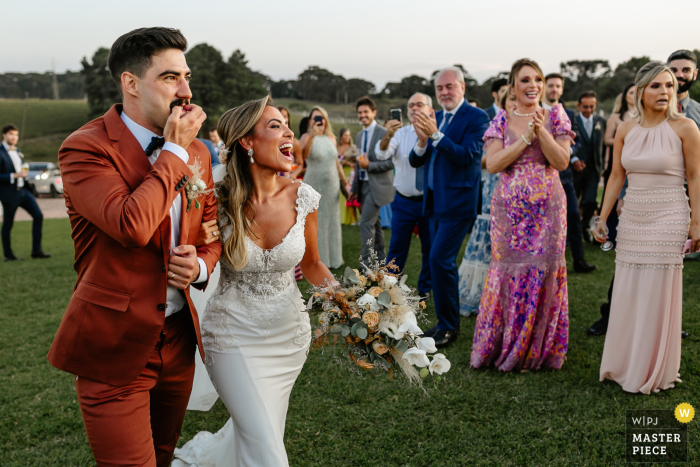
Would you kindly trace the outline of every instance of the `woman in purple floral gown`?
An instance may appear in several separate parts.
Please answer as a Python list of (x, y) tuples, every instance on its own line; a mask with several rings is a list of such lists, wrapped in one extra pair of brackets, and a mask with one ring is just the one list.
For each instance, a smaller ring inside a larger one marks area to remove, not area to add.
[(492, 258), (481, 299), (472, 348), (471, 365), (476, 368), (492, 365), (503, 371), (549, 368), (560, 369), (566, 358), (568, 343), (568, 299), (565, 256), (566, 226), (566, 199), (558, 173), (569, 165), (569, 148), (575, 135), (571, 130), (571, 124), (562, 106), (558, 105), (548, 111), (539, 107), (544, 85), (544, 75), (534, 60), (522, 59), (515, 62), (510, 74), (510, 91), (517, 98), (516, 108), (510, 114), (501, 109), (484, 135), (487, 169), (492, 173), (501, 173), (491, 206), (491, 228)]

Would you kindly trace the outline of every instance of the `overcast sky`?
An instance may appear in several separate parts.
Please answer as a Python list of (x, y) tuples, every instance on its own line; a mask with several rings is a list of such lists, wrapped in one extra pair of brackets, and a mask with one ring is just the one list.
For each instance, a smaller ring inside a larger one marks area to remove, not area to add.
[(304, 0), (202, 0), (138, 1), (30, 0), (18, 1), (0, 0), (3, 23), (0, 29), (0, 72), (49, 71), (53, 59), (59, 72), (80, 69), (80, 60), (101, 46), (109, 47), (118, 36), (135, 28), (147, 26), (166, 26), (180, 28), (192, 46), (207, 41), (226, 56), (239, 47), (246, 55), (251, 67), (276, 79), (293, 79), (309, 65), (317, 65), (348, 78), (359, 77), (372, 81), (380, 88), (388, 81), (396, 81), (411, 74), (427, 76), (436, 68), (461, 63), (480, 82), (502, 70), (508, 70), (515, 59), (525, 57), (536, 59), (545, 72), (559, 71), (559, 62), (574, 59), (608, 59), (613, 66), (634, 56), (646, 55), (663, 60), (673, 51), (680, 48), (700, 48), (700, 35), (694, 26), (700, 19), (700, 0), (660, 2), (656, 0), (589, 0), (585, 2), (522, 0), (356, 0), (351, 2)]

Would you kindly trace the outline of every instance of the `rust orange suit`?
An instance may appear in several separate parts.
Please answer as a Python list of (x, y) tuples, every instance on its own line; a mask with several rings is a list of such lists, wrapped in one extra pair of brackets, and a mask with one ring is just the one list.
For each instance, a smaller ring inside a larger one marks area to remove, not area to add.
[[(186, 289), (186, 307), (165, 319), (167, 277), (166, 273), (171, 249), (170, 208), (179, 192), (183, 194), (180, 244), (194, 244), (201, 223), (216, 218), (216, 200), (212, 193), (200, 199), (201, 207), (186, 211), (185, 185), (192, 173), (188, 167), (197, 159), (204, 170), (203, 180), (212, 188), (210, 155), (206, 147), (196, 140), (189, 146), (189, 164), (164, 149), (152, 166), (139, 143), (120, 118), (122, 105), (115, 105), (102, 117), (87, 124), (67, 138), (58, 153), (75, 250), (75, 269), (78, 275), (73, 294), (48, 355), (49, 362), (57, 368), (75, 375), (79, 401), (92, 451), (99, 465), (168, 466), (178, 439), (188, 400), (194, 372), (195, 343), (202, 349), (198, 316)], [(221, 254), (221, 243), (216, 242), (197, 248), (197, 254), (205, 263), (210, 274)], [(206, 287), (206, 282), (192, 286)]]

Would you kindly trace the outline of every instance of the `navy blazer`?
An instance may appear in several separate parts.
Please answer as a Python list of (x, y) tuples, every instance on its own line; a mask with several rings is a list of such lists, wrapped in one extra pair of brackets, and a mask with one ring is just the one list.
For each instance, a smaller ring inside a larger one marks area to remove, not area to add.
[[(577, 152), (580, 142), (579, 133), (579, 129), (577, 123), (577, 119), (573, 111), (565, 108), (564, 109), (571, 123), (571, 130), (576, 134), (573, 145), (570, 147), (572, 148), (570, 160), (576, 156)], [(569, 166), (565, 170), (560, 172), (560, 179), (562, 183), (573, 183), (573, 170), (570, 162)]]
[(5, 202), (9, 202), (13, 197), (17, 196), (17, 178), (12, 183), (10, 182), (11, 174), (15, 173), (15, 169), (14, 164), (8, 152), (5, 148), (3, 144), (0, 143), (0, 201)]
[[(582, 120), (579, 115), (573, 120), (581, 130), (580, 137), (577, 138), (577, 149), (576, 156), (587, 165), (596, 170), (597, 173), (601, 173), (603, 169), (604, 149), (604, 137), (606, 129), (606, 120), (598, 115), (593, 115), (593, 121), (594, 127), (591, 137), (585, 132)], [(598, 126), (598, 131), (594, 128)]]
[(486, 113), (490, 121), (492, 121), (495, 117), (497, 112), (496, 112), (495, 108), (491, 105), (484, 109), (483, 109)]
[(206, 146), (209, 151), (210, 155), (212, 168), (220, 164), (218, 153), (218, 149), (216, 145), (212, 141), (204, 139), (196, 138), (200, 141)]
[[(481, 161), (483, 145), (483, 136), (490, 122), (486, 113), (482, 110), (472, 106), (465, 101), (450, 123), (438, 145), (433, 147), (433, 141), (429, 139), (426, 151), (423, 156), (417, 156), (412, 149), (409, 157), (410, 165), (416, 168), (425, 165), (424, 181), (423, 213), (438, 219), (451, 220), (476, 218), (481, 188)], [(434, 157), (434, 191), (428, 188), (428, 170), (430, 162)], [(441, 110), (435, 116), (439, 127), (445, 112)]]

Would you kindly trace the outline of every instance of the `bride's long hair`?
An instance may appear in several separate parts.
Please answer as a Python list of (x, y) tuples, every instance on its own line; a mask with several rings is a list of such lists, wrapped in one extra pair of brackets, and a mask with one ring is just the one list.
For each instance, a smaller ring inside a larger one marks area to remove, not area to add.
[(223, 212), (219, 217), (219, 230), (222, 231), (230, 226), (231, 230), (223, 239), (223, 255), (235, 269), (242, 269), (248, 263), (248, 254), (245, 244), (245, 238), (249, 235), (253, 236), (251, 225), (255, 215), (255, 209), (250, 200), (253, 184), (250, 169), (249, 155), (238, 140), (253, 134), (255, 126), (260, 119), (267, 106), (273, 106), (272, 99), (269, 95), (262, 99), (250, 101), (238, 107), (229, 110), (222, 115), (217, 126), (217, 130), (228, 152), (226, 163), (226, 174), (218, 189), (218, 202)]

